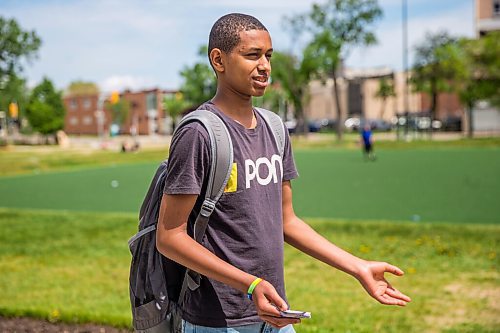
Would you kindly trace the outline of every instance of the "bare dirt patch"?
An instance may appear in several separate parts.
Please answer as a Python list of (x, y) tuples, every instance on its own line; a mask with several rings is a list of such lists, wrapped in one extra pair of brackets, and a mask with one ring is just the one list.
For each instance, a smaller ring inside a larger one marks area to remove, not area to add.
[(3, 333), (129, 333), (133, 330), (120, 329), (103, 325), (89, 324), (74, 324), (52, 323), (44, 320), (29, 318), (10, 318), (0, 317), (0, 332)]

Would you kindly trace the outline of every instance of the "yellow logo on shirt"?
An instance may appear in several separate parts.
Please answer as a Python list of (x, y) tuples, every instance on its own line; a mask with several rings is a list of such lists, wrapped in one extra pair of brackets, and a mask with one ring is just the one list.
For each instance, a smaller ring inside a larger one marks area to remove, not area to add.
[(237, 167), (237, 163), (233, 163), (230, 176), (225, 188), (224, 192), (226, 193), (235, 192), (237, 191), (237, 180), (238, 176)]

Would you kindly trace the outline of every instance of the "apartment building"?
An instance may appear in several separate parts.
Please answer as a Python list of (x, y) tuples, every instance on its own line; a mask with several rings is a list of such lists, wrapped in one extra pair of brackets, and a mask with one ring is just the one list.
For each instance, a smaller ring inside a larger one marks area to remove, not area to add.
[(475, 0), (475, 18), (476, 36), (480, 37), (486, 34), (491, 31), (496, 31), (500, 30), (500, 0)]
[[(405, 109), (404, 95), (405, 77), (404, 72), (394, 72), (388, 68), (363, 69), (363, 70), (346, 68), (343, 72), (343, 76), (336, 81), (339, 89), (339, 97), (343, 120), (352, 117), (361, 117), (369, 119), (381, 119), (390, 121)], [(310, 91), (309, 101), (306, 107), (306, 111), (308, 118), (312, 120), (325, 119), (337, 119), (336, 103), (333, 91), (333, 80), (329, 79), (324, 83), (317, 81), (310, 82)], [(376, 96), (382, 78), (386, 79), (394, 85), (395, 96), (388, 97), (385, 101)], [(413, 113), (422, 111), (422, 94), (409, 91), (408, 96), (408, 100), (409, 112)]]
[(84, 95), (66, 96), (62, 99), (65, 106), (66, 112), (64, 123), (64, 130), (67, 134), (86, 135), (95, 135), (109, 131), (109, 128), (111, 124), (111, 119), (110, 112), (102, 111), (102, 104), (100, 101), (100, 97), (98, 94)]
[[(166, 113), (163, 109), (163, 100), (164, 96), (177, 92), (158, 89), (151, 89), (149, 90), (134, 91), (126, 90), (119, 95), (119, 98), (128, 102), (128, 114), (126, 118), (120, 126), (119, 133), (122, 134), (141, 135), (168, 134), (171, 129), (171, 121)], [(91, 95), (67, 95), (62, 99), (66, 108), (65, 124), (64, 129), (67, 134), (78, 135), (96, 135), (109, 134), (113, 123), (111, 106), (109, 107), (109, 103), (110, 96), (101, 94), (95, 94)]]
[[(476, 7), (475, 14), (475, 19), (476, 35), (478, 39), (493, 31), (500, 31), (500, 0), (476, 0), (475, 3)], [(500, 132), (500, 109), (496, 108), (484, 101), (477, 103), (472, 114), (472, 126), (475, 132)], [(469, 127), (467, 116), (465, 120), (466, 125), (464, 128)]]

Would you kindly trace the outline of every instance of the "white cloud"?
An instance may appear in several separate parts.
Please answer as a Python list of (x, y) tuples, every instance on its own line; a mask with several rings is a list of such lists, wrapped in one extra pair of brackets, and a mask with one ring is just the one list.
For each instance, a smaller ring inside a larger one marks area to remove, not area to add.
[[(413, 18), (408, 20), (408, 41), (409, 61), (408, 66), (412, 65), (414, 47), (423, 41), (427, 32), (435, 33), (444, 30), (453, 36), (461, 36), (472, 37), (474, 34), (474, 17), (469, 4), (453, 9), (445, 13), (439, 13), (439, 15)], [(351, 67), (371, 67), (384, 66), (388, 65), (399, 70), (403, 67), (402, 25), (401, 21), (387, 24), (377, 31), (378, 44), (369, 48), (354, 50), (347, 60), (347, 65)]]
[[(107, 90), (122, 86), (133, 88), (153, 85), (165, 88), (177, 88), (180, 83), (179, 71), (196, 60), (198, 47), (207, 43), (209, 29), (215, 20), (222, 15), (232, 11), (246, 12), (259, 18), (272, 33), (275, 50), (287, 50), (292, 44), (290, 34), (282, 29), (282, 17), (307, 12), (315, 0), (254, 0), (250, 1), (218, 0), (189, 0), (181, 1), (145, 0), (141, 1), (123, 0), (82, 1), (68, 0), (58, 0), (31, 2), (14, 1), (6, 3), (0, 0), (0, 10), (6, 17), (15, 17), (24, 29), (35, 29), (43, 40), (39, 58), (25, 68), (28, 79), (33, 82), (39, 82), (44, 75), (52, 79), (59, 88), (65, 88), (71, 81), (79, 79), (98, 82)], [(401, 0), (379, 0), (387, 16), (379, 22), (377, 32), (380, 44), (370, 49), (354, 52), (348, 60), (349, 65), (357, 67), (369, 67), (384, 65), (401, 68), (401, 27), (400, 14)], [(473, 30), (472, 5), (457, 7), (443, 14), (441, 5), (438, 13), (431, 11), (433, 0), (409, 0), (409, 6), (419, 6), (434, 16), (413, 19), (409, 21), (410, 47), (423, 38), (425, 29), (435, 31), (440, 25), (452, 33), (471, 35)], [(300, 50), (300, 43), (295, 42), (295, 49)], [(460, 0), (461, 4), (470, 2), (470, 0)]]
[(128, 89), (134, 91), (138, 90), (151, 88), (156, 87), (157, 83), (151, 78), (131, 76), (132, 75), (117, 75), (108, 77), (103, 80), (98, 84), (101, 91), (105, 93), (109, 93), (115, 91), (122, 91)]

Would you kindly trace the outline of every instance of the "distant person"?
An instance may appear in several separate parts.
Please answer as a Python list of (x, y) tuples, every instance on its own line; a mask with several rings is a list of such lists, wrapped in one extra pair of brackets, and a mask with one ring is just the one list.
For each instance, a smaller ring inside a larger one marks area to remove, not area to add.
[(363, 153), (365, 160), (375, 161), (376, 157), (373, 151), (373, 145), (372, 132), (370, 124), (368, 122), (364, 124), (364, 125), (361, 132), (360, 131), (363, 148)]
[(218, 19), (212, 27), (209, 37), (208, 56), (217, 78), (217, 90), (215, 96), (199, 108), (218, 115), (227, 127), (233, 143), (234, 165), (229, 184), (214, 210), (201, 245), (190, 236), (195, 215), (191, 211), (200, 209), (210, 165), (210, 140), (206, 131), (200, 123), (188, 123), (172, 139), (167, 174), (157, 227), (156, 242), (158, 250), (167, 257), (201, 274), (200, 286), (195, 290), (187, 290), (182, 310), (184, 333), (201, 332), (295, 332), (292, 324), (300, 323), (300, 319), (283, 317), (279, 311), (289, 309), (285, 294), (284, 273), (284, 241), (322, 261), (355, 277), (369, 294), (382, 304), (405, 306), (411, 299), (388, 283), (384, 277), (386, 272), (400, 276), (404, 274), (399, 268), (384, 262), (369, 261), (356, 257), (332, 244), (294, 214), (291, 180), (298, 176), (288, 135), (285, 130), (285, 149), (282, 156), (273, 138), (274, 134), (261, 115), (252, 105), (252, 96), (262, 96), (269, 83), (273, 50), (270, 34), (261, 22), (254, 17), (242, 14), (229, 14)]

